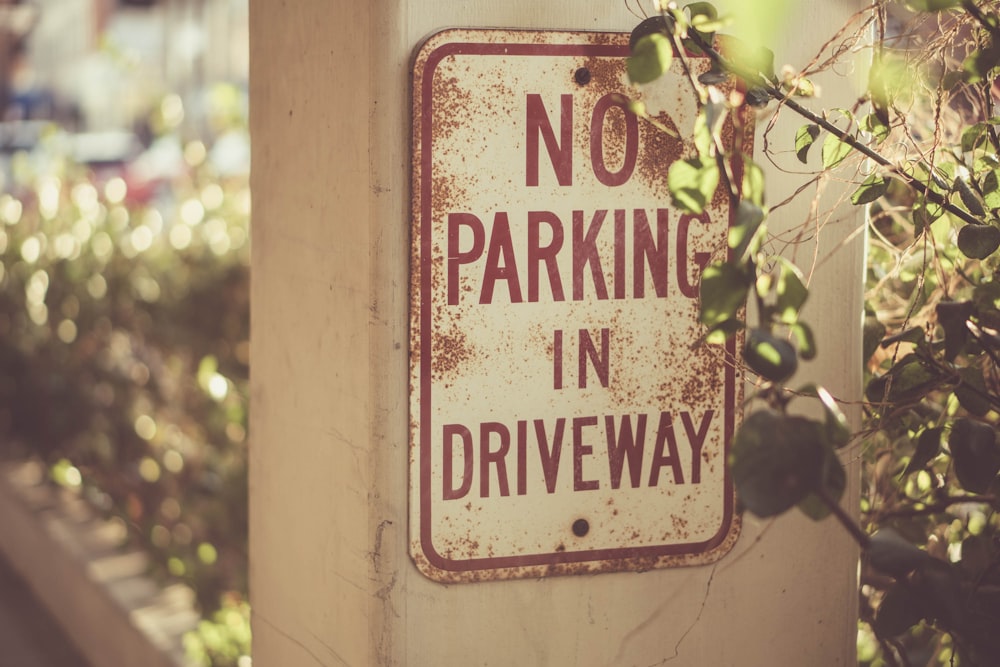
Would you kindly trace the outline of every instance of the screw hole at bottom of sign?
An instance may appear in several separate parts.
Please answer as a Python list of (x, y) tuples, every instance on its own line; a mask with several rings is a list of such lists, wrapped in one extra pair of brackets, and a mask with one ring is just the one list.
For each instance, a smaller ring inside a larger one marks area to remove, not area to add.
[(582, 86), (588, 84), (591, 79), (591, 74), (590, 70), (586, 67), (581, 67), (575, 71), (574, 76), (576, 83)]
[(587, 535), (590, 529), (589, 522), (585, 519), (576, 519), (572, 525), (572, 531), (574, 535), (581, 538)]

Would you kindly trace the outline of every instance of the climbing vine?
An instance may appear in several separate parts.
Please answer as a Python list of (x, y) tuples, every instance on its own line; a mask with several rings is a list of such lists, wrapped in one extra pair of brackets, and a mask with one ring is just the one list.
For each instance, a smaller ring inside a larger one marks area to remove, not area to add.
[[(674, 207), (696, 215), (721, 187), (735, 212), (728, 239), (728, 258), (706, 266), (701, 278), (700, 313), (705, 345), (740, 337), (743, 366), (753, 383), (742, 424), (730, 444), (729, 462), (741, 507), (759, 517), (774, 517), (796, 507), (815, 521), (832, 516), (856, 539), (863, 556), (860, 601), (859, 665), (990, 665), (1000, 653), (1000, 446), (1000, 280), (1000, 127), (994, 84), (1000, 59), (999, 3), (967, 0), (877, 0), (832, 42), (870, 42), (870, 69), (864, 97), (840, 107), (821, 108), (812, 75), (854, 49), (844, 48), (800, 71), (788, 65), (777, 72), (771, 51), (716, 39), (728, 22), (709, 2), (665, 6), (634, 29), (626, 72), (638, 87), (654, 82), (678, 60), (700, 105), (686, 156), (668, 165), (666, 176)], [(768, 223), (764, 169), (751, 157), (722, 139), (726, 118), (737, 124), (749, 108), (769, 118), (793, 113), (801, 122), (792, 146), (763, 149), (792, 151), (806, 169), (819, 151), (818, 177), (854, 182), (851, 204), (868, 207), (869, 252), (864, 328), (865, 387), (863, 429), (853, 432), (837, 398), (821, 386), (794, 382), (799, 362), (823, 354), (801, 313), (811, 291), (804, 271), (777, 251)], [(848, 443), (857, 444), (865, 473), (859, 519), (841, 506), (847, 479), (842, 460)], [(709, 57), (712, 67), (696, 77), (687, 62), (692, 55)], [(631, 103), (632, 111), (648, 119), (640, 102)], [(810, 400), (818, 410), (797, 409)]]

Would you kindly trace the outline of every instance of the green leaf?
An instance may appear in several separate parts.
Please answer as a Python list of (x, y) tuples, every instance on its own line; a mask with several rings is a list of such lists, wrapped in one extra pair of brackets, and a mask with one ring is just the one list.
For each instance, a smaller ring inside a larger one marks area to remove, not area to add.
[(739, 202), (736, 215), (735, 223), (730, 229), (728, 235), (728, 243), (737, 261), (742, 261), (747, 255), (756, 253), (761, 245), (763, 235), (766, 229), (763, 223), (765, 219), (765, 213), (760, 207), (744, 199)]
[(795, 349), (791, 344), (760, 329), (752, 329), (747, 339), (744, 348), (744, 360), (751, 369), (765, 379), (775, 382), (780, 382), (791, 376), (797, 368), (797, 357)]
[(818, 125), (812, 124), (801, 126), (796, 134), (795, 143), (796, 154), (799, 161), (806, 164), (809, 150), (821, 133)]
[(705, 342), (709, 344), (723, 344), (734, 335), (745, 328), (745, 323), (734, 318), (726, 320), (715, 325), (705, 337)]
[(709, 344), (723, 344), (734, 335), (745, 328), (745, 323), (734, 318), (723, 321), (713, 326), (705, 338), (705, 342)]
[(775, 56), (773, 51), (765, 47), (757, 45), (752, 45), (749, 49), (740, 54), (747, 58), (742, 64), (748, 68), (759, 73), (766, 79), (770, 81), (775, 81), (776, 79), (774, 62)]
[(994, 253), (1000, 245), (1000, 229), (989, 225), (967, 224), (959, 230), (957, 242), (960, 251), (967, 257), (974, 259), (984, 259)]
[(902, 474), (905, 476), (913, 472), (924, 469), (929, 462), (938, 456), (940, 452), (941, 438), (943, 433), (943, 429), (939, 427), (927, 428), (920, 433), (915, 450)]
[(1000, 470), (1000, 448), (997, 444), (994, 430), (988, 425), (968, 419), (960, 419), (954, 422), (948, 441), (954, 465), (955, 474), (963, 488), (973, 493), (986, 493)]
[(885, 338), (881, 343), (881, 347), (886, 348), (894, 344), (902, 342), (906, 342), (915, 344), (919, 344), (925, 340), (924, 328), (918, 326), (914, 326), (892, 336)]
[(710, 37), (710, 35), (725, 26), (725, 21), (720, 21), (716, 7), (710, 3), (706, 2), (692, 2), (683, 8), (690, 13), (691, 19), (691, 26), (704, 35)]
[(744, 200), (747, 200), (758, 207), (763, 208), (765, 200), (765, 176), (762, 168), (747, 156), (744, 156), (743, 163), (742, 195)]
[(990, 394), (985, 384), (982, 372), (977, 367), (966, 367), (957, 369), (962, 382), (955, 388), (954, 393), (960, 404), (966, 411), (975, 416), (985, 416), (993, 407), (987, 398)]
[(998, 556), (997, 551), (990, 536), (984, 534), (980, 535), (971, 535), (962, 541), (961, 554), (962, 558), (958, 565), (971, 577), (978, 578), (989, 567)]
[(889, 183), (888, 179), (877, 173), (872, 173), (852, 195), (851, 200), (854, 205), (864, 205), (875, 201), (886, 193)]
[(894, 529), (890, 527), (886, 527), (879, 530), (871, 536), (868, 556), (870, 564), (879, 571), (896, 577), (902, 577), (923, 566), (927, 563), (931, 556), (908, 541)]
[(897, 583), (887, 590), (880, 604), (874, 621), (873, 628), (878, 636), (884, 638), (890, 638), (902, 634), (922, 620), (924, 616), (922, 600), (906, 586)]
[(981, 187), (986, 208), (992, 210), (1000, 208), (1000, 177), (997, 170), (995, 169), (989, 171), (983, 179)]
[(938, 204), (921, 197), (914, 205), (912, 211), (912, 217), (919, 233), (929, 227), (944, 214), (944, 209)]
[(823, 143), (821, 155), (824, 169), (830, 169), (834, 168), (843, 162), (848, 156), (852, 150), (849, 144), (845, 143), (837, 136), (833, 134), (828, 134), (825, 138)]
[(696, 158), (676, 161), (668, 169), (667, 184), (675, 205), (684, 212), (700, 215), (714, 194), (719, 182), (719, 173), (715, 160)]
[(825, 454), (817, 422), (800, 417), (782, 415), (768, 411), (758, 411), (747, 418), (735, 436), (729, 458), (734, 481), (740, 501), (748, 510), (761, 517), (776, 516), (800, 503), (817, 489), (824, 472)]
[(817, 87), (812, 81), (802, 76), (797, 76), (786, 82), (786, 86), (796, 97), (807, 98), (814, 98), (817, 94)]
[[(826, 497), (839, 502), (843, 495), (846, 488), (846, 473), (834, 451), (829, 447), (823, 447), (824, 458), (820, 480), (820, 484)], [(798, 505), (799, 509), (810, 518), (816, 521), (822, 520), (831, 514), (831, 509), (818, 493), (809, 493)]]
[(937, 304), (935, 310), (939, 323), (944, 331), (945, 341), (945, 359), (950, 362), (962, 351), (970, 335), (967, 323), (974, 312), (974, 304), (970, 301), (957, 302), (945, 301)]
[(802, 274), (796, 266), (787, 260), (779, 257), (779, 271), (776, 286), (776, 310), (779, 321), (786, 324), (794, 324), (798, 319), (798, 314), (808, 297), (809, 292), (803, 281)]
[(956, 177), (954, 183), (954, 188), (958, 193), (963, 203), (971, 214), (980, 218), (985, 216), (986, 212), (982, 203), (964, 178)]
[[(894, 70), (898, 68), (898, 61), (893, 58), (885, 58), (882, 50), (877, 50), (873, 58), (869, 71), (868, 93), (873, 111), (868, 117), (877, 119), (879, 125), (885, 127), (889, 122), (889, 115), (888, 110), (894, 100), (894, 95), (898, 81), (898, 77), (894, 75)], [(864, 124), (861, 129), (865, 129)], [(867, 131), (872, 131), (869, 127)]]
[(714, 20), (718, 18), (718, 12), (716, 7), (710, 2), (698, 1), (700, 2), (694, 2), (684, 5), (683, 9), (688, 11), (693, 22), (696, 17), (701, 16)]
[(970, 152), (980, 147), (987, 142), (988, 136), (988, 123), (977, 123), (964, 129), (961, 136), (961, 146), (963, 152)]
[(673, 48), (668, 37), (658, 32), (654, 32), (640, 38), (635, 45), (630, 56), (626, 60), (626, 70), (631, 83), (645, 84), (654, 81), (664, 74), (670, 67), (673, 56)]
[(990, 46), (976, 50), (963, 61), (963, 66), (964, 78), (967, 83), (977, 83), (986, 79), (993, 78), (991, 73), (1000, 63), (1000, 49), (994, 43)]
[(757, 294), (761, 299), (765, 299), (769, 294), (774, 282), (774, 278), (772, 274), (768, 273), (762, 273), (757, 276), (755, 283), (755, 289)]
[(879, 118), (877, 114), (872, 113), (864, 117), (860, 125), (863, 130), (871, 134), (879, 145), (888, 138), (890, 131), (888, 125)]
[(825, 443), (829, 445), (834, 449), (838, 449), (848, 442), (852, 434), (848, 420), (841, 410), (836, 400), (830, 392), (823, 387), (814, 383), (809, 383), (796, 390), (799, 395), (819, 399), (825, 415), (824, 427)]
[(743, 269), (728, 263), (719, 262), (707, 266), (703, 272), (700, 283), (700, 322), (708, 327), (713, 328), (727, 321), (736, 319), (737, 312), (744, 306), (748, 289), (752, 284), (752, 277)]
[(866, 398), (873, 403), (880, 403), (884, 401), (891, 403), (903, 402), (915, 399), (920, 397), (940, 383), (941, 377), (927, 369), (916, 355), (911, 354), (906, 356), (898, 362), (884, 375), (871, 380), (865, 390)]
[(709, 121), (706, 109), (702, 108), (696, 115), (693, 131), (693, 140), (699, 156), (703, 158), (710, 158), (713, 154), (713, 150), (714, 142), (712, 129), (710, 128)]
[(796, 340), (799, 356), (804, 360), (808, 361), (814, 359), (817, 353), (817, 348), (814, 334), (812, 330), (808, 325), (801, 321), (798, 321), (790, 325), (790, 329)]
[(673, 16), (666, 16), (662, 14), (656, 14), (642, 21), (631, 31), (629, 43), (630, 53), (634, 52), (639, 41), (645, 36), (656, 33), (665, 36), (669, 35), (675, 28), (675, 20)]
[(916, 581), (925, 601), (925, 608), (929, 617), (940, 622), (945, 627), (961, 627), (965, 622), (968, 603), (959, 578), (957, 569), (949, 563), (932, 560), (921, 570), (922, 577)]

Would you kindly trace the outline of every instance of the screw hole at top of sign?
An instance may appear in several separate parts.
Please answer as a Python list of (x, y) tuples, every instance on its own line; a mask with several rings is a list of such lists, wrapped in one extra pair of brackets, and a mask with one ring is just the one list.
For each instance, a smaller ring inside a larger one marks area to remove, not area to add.
[(586, 67), (581, 67), (575, 71), (574, 75), (574, 79), (576, 83), (582, 86), (588, 84), (591, 79), (591, 74), (590, 70)]
[(576, 537), (583, 537), (587, 535), (590, 529), (589, 522), (585, 519), (576, 519), (572, 525), (572, 531)]

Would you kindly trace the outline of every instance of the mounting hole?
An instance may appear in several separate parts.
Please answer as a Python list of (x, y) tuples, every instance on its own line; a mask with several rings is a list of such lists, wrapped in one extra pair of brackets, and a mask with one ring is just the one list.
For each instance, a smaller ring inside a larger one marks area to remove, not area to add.
[(575, 536), (579, 537), (583, 537), (587, 535), (590, 527), (589, 522), (585, 519), (576, 519), (572, 525), (572, 531)]
[(589, 69), (585, 67), (581, 67), (575, 71), (574, 75), (574, 79), (578, 85), (585, 85), (589, 83), (591, 79), (591, 73)]

